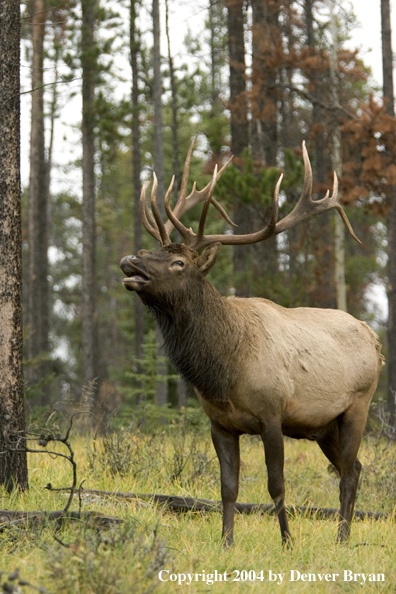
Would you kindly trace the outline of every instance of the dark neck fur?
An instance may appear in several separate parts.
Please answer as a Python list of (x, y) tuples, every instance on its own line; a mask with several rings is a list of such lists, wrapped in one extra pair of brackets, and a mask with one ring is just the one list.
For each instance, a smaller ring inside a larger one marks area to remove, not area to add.
[(155, 315), (163, 336), (166, 352), (178, 371), (184, 379), (198, 389), (202, 396), (212, 401), (225, 402), (237, 379), (236, 365), (235, 365), (241, 330), (235, 319), (232, 319), (227, 302), (205, 278), (194, 281), (194, 285), (180, 295), (179, 299), (175, 298), (173, 303), (169, 303), (170, 300), (160, 299), (145, 303)]

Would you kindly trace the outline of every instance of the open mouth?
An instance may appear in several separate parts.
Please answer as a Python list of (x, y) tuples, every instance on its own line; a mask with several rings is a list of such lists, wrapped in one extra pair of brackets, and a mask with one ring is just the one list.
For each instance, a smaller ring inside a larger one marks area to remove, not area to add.
[(150, 282), (150, 280), (144, 271), (140, 267), (135, 264), (136, 257), (129, 257), (127, 256), (122, 259), (120, 263), (120, 267), (126, 276), (122, 281), (126, 289), (133, 291), (137, 291), (141, 290), (144, 286)]
[(138, 287), (141, 287), (146, 284), (149, 283), (149, 279), (142, 272), (124, 271), (127, 275), (127, 277), (123, 279), (123, 283), (125, 287), (129, 290), (134, 290)]
[(124, 283), (133, 282), (141, 282), (146, 283), (144, 282), (149, 282), (149, 279), (143, 275), (139, 273), (140, 274), (135, 274), (131, 276), (129, 276), (123, 280)]

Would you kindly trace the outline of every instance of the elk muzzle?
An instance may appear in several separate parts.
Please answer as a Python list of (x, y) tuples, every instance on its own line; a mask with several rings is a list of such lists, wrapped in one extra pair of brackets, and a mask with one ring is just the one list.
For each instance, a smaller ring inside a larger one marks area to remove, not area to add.
[(150, 281), (150, 280), (145, 270), (143, 270), (141, 261), (137, 256), (131, 255), (123, 258), (120, 263), (120, 266), (127, 278), (124, 278), (122, 282), (125, 288), (130, 291), (135, 291), (140, 292)]

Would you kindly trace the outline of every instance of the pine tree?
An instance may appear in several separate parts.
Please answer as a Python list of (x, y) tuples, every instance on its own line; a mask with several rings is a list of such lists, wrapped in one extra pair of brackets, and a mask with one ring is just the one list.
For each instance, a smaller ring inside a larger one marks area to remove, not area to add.
[[(158, 202), (162, 218), (164, 219), (164, 210), (162, 197), (165, 195), (164, 168), (163, 116), (162, 115), (162, 79), (161, 66), (160, 43), (160, 21), (159, 0), (153, 0), (152, 5), (153, 37), (153, 69), (154, 73), (153, 88), (154, 118), (154, 168), (158, 182), (158, 188), (157, 193), (161, 198)], [(167, 372), (163, 357), (162, 341), (162, 336), (158, 326), (156, 326), (156, 332), (158, 348), (158, 360), (157, 376), (161, 378), (157, 383), (156, 400), (156, 405), (164, 405), (168, 402), (167, 385), (165, 379)]]
[[(242, 168), (242, 158), (249, 146), (248, 110), (246, 88), (246, 68), (244, 34), (244, 25), (245, 21), (243, 0), (228, 0), (226, 4), (227, 10), (228, 38), (229, 70), (229, 81), (230, 93), (229, 106), (231, 117), (231, 151), (234, 156), (234, 166)], [(234, 257), (234, 269), (236, 277), (236, 293), (240, 296), (247, 296), (250, 291), (245, 275), (250, 251), (246, 246), (242, 247), (235, 246), (233, 251)], [(249, 206), (237, 198), (234, 207), (233, 219), (238, 228), (238, 233), (250, 233), (252, 228), (252, 218)]]
[[(32, 360), (48, 352), (49, 348), (48, 257), (48, 175), (45, 154), (44, 127), (44, 54), (45, 26), (47, 15), (44, 0), (34, 0), (32, 7), (33, 13), (31, 26), (32, 34), (32, 90), (30, 163), (28, 233), (29, 255), (28, 308), (28, 358), (30, 362), (28, 369), (28, 377), (30, 385), (39, 383), (48, 374), (48, 365), (44, 362), (40, 364)], [(35, 404), (44, 404), (48, 396), (42, 391), (41, 396), (35, 399)]]
[(95, 78), (97, 70), (97, 48), (95, 40), (95, 31), (97, 0), (82, 0), (81, 63), (83, 80), (82, 87), (82, 145), (83, 153), (82, 158), (83, 194), (82, 217), (83, 234), (82, 275), (82, 347), (83, 369), (83, 382), (85, 386), (90, 385), (98, 378), (97, 304), (96, 259), (95, 188), (95, 135), (94, 131), (95, 115)]
[[(387, 218), (388, 240), (388, 351), (388, 388), (387, 403), (392, 425), (396, 426), (396, 184), (392, 184), (390, 199), (390, 209)], [(381, 0), (382, 57), (383, 75), (383, 94), (386, 105), (386, 113), (393, 118), (395, 118), (393, 76), (393, 59), (391, 37), (390, 0)]]
[(1, 276), (0, 299), (0, 324), (2, 336), (0, 351), (0, 482), (9, 492), (16, 486), (23, 490), (28, 489), (28, 477), (26, 453), (15, 451), (18, 447), (23, 450), (25, 425), (24, 406), (22, 355), (23, 346), (22, 329), (22, 264), (21, 260), (22, 248), (21, 222), (20, 167), (20, 109), (19, 94), (20, 90), (19, 77), (20, 51), (20, 6), (18, 0), (0, 0), (0, 7), (0, 148), (0, 264)]
[[(138, 0), (130, 0), (130, 60), (132, 72), (132, 147), (133, 173), (133, 181), (134, 203), (133, 211), (134, 217), (134, 253), (137, 254), (142, 247), (142, 230), (139, 211), (141, 187), (140, 175), (141, 171), (140, 138), (141, 140), (140, 121), (139, 81), (138, 59), (139, 45), (138, 33), (136, 29), (136, 24)], [(142, 371), (140, 362), (143, 358), (144, 328), (144, 307), (141, 300), (135, 294), (134, 299), (135, 335), (135, 356), (137, 363), (137, 372), (139, 377)]]

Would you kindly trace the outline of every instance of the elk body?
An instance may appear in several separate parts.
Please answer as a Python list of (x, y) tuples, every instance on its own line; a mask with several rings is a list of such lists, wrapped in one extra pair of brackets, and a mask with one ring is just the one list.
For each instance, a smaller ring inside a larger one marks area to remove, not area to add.
[[(311, 215), (334, 208), (339, 211), (350, 233), (355, 237), (345, 214), (337, 200), (337, 180), (335, 176), (333, 196), (316, 201), (312, 200), (312, 173), (306, 149), (303, 144), (305, 171), (303, 192), (294, 210), (281, 221), (277, 221), (280, 179), (276, 188), (271, 222), (261, 231), (248, 235), (204, 235), (204, 226), (209, 204), (213, 204), (230, 223), (227, 215), (213, 197), (215, 183), (228, 163), (219, 172), (215, 171), (212, 182), (199, 193), (194, 186), (191, 195), (186, 197), (189, 164), (193, 148), (192, 144), (186, 161), (179, 200), (172, 212), (169, 205), (172, 183), (165, 197), (165, 207), (169, 219), (165, 226), (158, 212), (155, 176), (151, 199), (152, 215), (148, 208), (145, 196), (148, 183), (143, 187), (141, 199), (141, 217), (146, 229), (163, 245), (154, 253), (142, 250), (136, 255), (123, 257), (120, 265), (126, 277), (123, 282), (127, 290), (136, 291), (143, 302), (153, 313), (160, 327), (168, 355), (184, 379), (193, 385), (200, 401), (211, 422), (212, 439), (220, 462), (223, 511), (223, 536), (228, 546), (233, 542), (234, 508), (238, 493), (240, 459), (239, 438), (241, 434), (260, 435), (264, 445), (269, 491), (276, 507), (283, 543), (291, 539), (285, 507), (283, 435), (316, 441), (340, 475), (340, 517), (338, 541), (348, 540), (361, 465), (357, 456), (366, 422), (370, 402), (375, 391), (382, 363), (380, 344), (368, 326), (342, 311), (310, 308), (287, 309), (263, 298), (223, 298), (204, 277), (214, 264), (222, 244), (246, 244), (260, 241), (289, 228)], [(186, 228), (179, 220), (184, 211), (201, 201), (204, 205), (197, 234)], [(182, 234), (185, 244), (174, 244), (169, 238), (173, 225)]]

